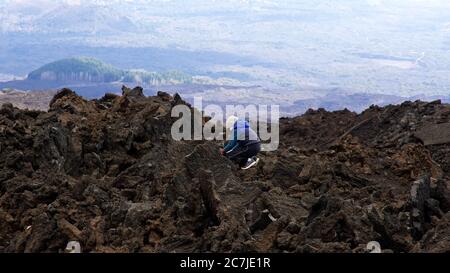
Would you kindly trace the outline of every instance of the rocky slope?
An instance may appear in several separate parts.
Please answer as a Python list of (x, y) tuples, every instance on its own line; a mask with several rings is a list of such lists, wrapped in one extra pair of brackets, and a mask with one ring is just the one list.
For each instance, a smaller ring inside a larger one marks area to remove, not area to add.
[(173, 97), (161, 92), (156, 97), (144, 97), (140, 88), (124, 89), (123, 96), (107, 95), (98, 100), (88, 101), (67, 89), (61, 91), (51, 100), (49, 112), (22, 110), (5, 103), (0, 110), (0, 245), (0, 252), (63, 252), (69, 240), (79, 241), (84, 252), (363, 252), (369, 241), (379, 241), (384, 252), (450, 252), (450, 138), (449, 134), (450, 106), (439, 103), (407, 102), (397, 106), (373, 107), (358, 115), (349, 111), (327, 112), (323, 110), (309, 111), (300, 117), (281, 120), (281, 146), (276, 152), (261, 154), (261, 162), (257, 167), (245, 172), (239, 170), (229, 161), (218, 154), (219, 144), (214, 142), (178, 142), (171, 139), (170, 130), (173, 120), (170, 113), (172, 106), (185, 103), (178, 95)]

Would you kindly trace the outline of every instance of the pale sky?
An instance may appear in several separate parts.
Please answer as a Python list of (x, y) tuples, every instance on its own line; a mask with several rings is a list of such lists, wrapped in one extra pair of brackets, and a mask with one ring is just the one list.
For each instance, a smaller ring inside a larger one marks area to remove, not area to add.
[[(130, 3), (137, 2), (142, 3), (149, 2), (149, 4), (157, 2), (183, 2), (186, 0), (0, 0), (0, 4), (5, 4), (9, 6), (14, 5), (33, 5), (31, 6), (44, 5), (53, 6), (59, 4), (63, 4), (78, 5), (82, 3), (89, 4), (87, 3), (108, 4), (120, 3), (126, 2)], [(395, 5), (423, 7), (450, 7), (450, 1), (446, 0), (365, 0), (370, 6), (388, 6), (393, 4)], [(216, 2), (237, 2), (249, 4), (256, 3), (275, 3), (283, 4), (290, 1), (276, 0), (202, 0), (197, 0), (194, 2), (208, 4)], [(334, 1), (331, 0), (310, 1), (314, 3), (321, 2), (325, 3)], [(347, 2), (344, 0), (343, 3)]]

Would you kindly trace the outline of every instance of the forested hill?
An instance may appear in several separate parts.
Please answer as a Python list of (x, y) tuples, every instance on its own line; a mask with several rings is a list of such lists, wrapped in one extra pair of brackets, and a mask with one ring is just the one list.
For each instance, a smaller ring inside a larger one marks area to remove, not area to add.
[(154, 85), (163, 84), (169, 84), (188, 83), (192, 82), (192, 77), (182, 72), (176, 71), (160, 72), (151, 72), (143, 70), (123, 70), (102, 62), (96, 59), (83, 57), (71, 58), (59, 60), (45, 65), (29, 73), (28, 78), (30, 80), (60, 81), (65, 82), (71, 82), (73, 81), (84, 82), (105, 83), (121, 81), (122, 82), (131, 82)]

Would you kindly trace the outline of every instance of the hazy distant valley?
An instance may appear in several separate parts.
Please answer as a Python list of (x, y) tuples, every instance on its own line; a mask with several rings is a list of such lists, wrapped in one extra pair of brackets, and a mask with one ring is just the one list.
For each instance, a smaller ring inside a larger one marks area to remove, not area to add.
[(139, 85), (144, 88), (146, 95), (155, 95), (160, 89), (173, 94), (178, 93), (189, 102), (193, 102), (195, 97), (201, 97), (204, 103), (212, 103), (224, 106), (228, 104), (246, 104), (279, 105), (283, 116), (289, 116), (301, 114), (310, 108), (325, 108), (331, 110), (337, 110), (346, 108), (356, 111), (361, 111), (371, 105), (383, 105), (400, 103), (406, 100), (424, 99), (428, 100), (441, 99), (448, 101), (450, 97), (440, 96), (401, 97), (393, 95), (362, 93), (354, 93), (338, 89), (327, 89), (309, 86), (298, 90), (290, 90), (274, 85), (270, 87), (227, 77), (197, 76), (178, 71), (154, 72), (143, 70), (124, 70), (92, 58), (81, 57), (59, 60), (45, 65), (29, 73), (26, 77), (0, 82), (0, 104), (9, 102), (21, 108), (46, 110), (52, 95), (58, 90), (65, 87), (71, 88), (81, 95), (87, 98), (98, 98), (107, 93), (121, 94), (122, 85), (131, 86)]
[(181, 93), (188, 101), (199, 94), (207, 101), (219, 103), (279, 103), (286, 113), (301, 112), (310, 107), (325, 107), (331, 109), (348, 108), (358, 111), (372, 104), (387, 104), (409, 99), (448, 99), (450, 82), (450, 5), (444, 1), (417, 1), (416, 5), (408, 5), (408, 1), (358, 1), (354, 0), (334, 1), (224, 1), (209, 6), (207, 1), (135, 1), (131, 3), (120, 1), (93, 4), (83, 1), (40, 1), (31, 2), (0, 1), (0, 87), (24, 90), (45, 90), (68, 86), (88, 97), (96, 97), (107, 91), (119, 93), (122, 82), (44, 81), (23, 81), (29, 73), (49, 63), (67, 58), (84, 56), (91, 57), (122, 70), (136, 70), (162, 74), (174, 71), (193, 77), (190, 82), (148, 84), (133, 80), (129, 84), (142, 84), (149, 94), (159, 90)]

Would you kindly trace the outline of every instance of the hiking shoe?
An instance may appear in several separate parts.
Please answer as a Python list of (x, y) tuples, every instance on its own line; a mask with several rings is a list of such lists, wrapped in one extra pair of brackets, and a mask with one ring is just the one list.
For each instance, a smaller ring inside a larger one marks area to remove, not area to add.
[(253, 157), (248, 159), (246, 165), (241, 168), (242, 170), (246, 170), (254, 166), (259, 162), (259, 158)]

